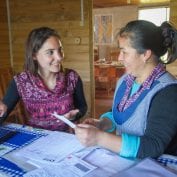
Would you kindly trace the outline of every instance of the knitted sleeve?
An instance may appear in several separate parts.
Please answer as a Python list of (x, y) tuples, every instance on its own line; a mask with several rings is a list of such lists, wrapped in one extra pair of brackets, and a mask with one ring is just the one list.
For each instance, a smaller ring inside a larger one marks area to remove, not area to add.
[[(157, 93), (152, 100), (148, 114), (146, 130), (144, 136), (140, 137), (140, 144), (139, 149), (137, 154), (137, 158), (144, 158), (149, 156), (153, 157), (157, 157), (164, 153), (174, 139), (177, 131), (177, 85), (170, 85), (172, 86), (168, 86)], [(177, 145), (177, 141), (175, 141), (176, 143)]]
[(17, 88), (14, 78), (10, 83), (8, 87), (5, 95), (2, 101), (3, 101), (4, 105), (5, 103), (8, 109), (7, 108), (7, 113), (3, 116), (6, 117), (9, 115), (9, 114), (15, 107), (20, 98)]
[(76, 116), (74, 120), (75, 121), (79, 119), (85, 115), (87, 110), (87, 105), (83, 89), (83, 84), (81, 79), (79, 76), (78, 81), (79, 82), (77, 82), (74, 94), (74, 102), (75, 108), (79, 109), (79, 113)]

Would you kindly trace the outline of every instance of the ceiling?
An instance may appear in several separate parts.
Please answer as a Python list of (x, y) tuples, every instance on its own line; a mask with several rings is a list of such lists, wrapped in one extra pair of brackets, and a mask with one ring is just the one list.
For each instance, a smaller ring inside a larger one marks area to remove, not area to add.
[(119, 6), (132, 5), (145, 6), (160, 5), (168, 4), (171, 1), (169, 0), (93, 0), (93, 8), (101, 8), (112, 7)]

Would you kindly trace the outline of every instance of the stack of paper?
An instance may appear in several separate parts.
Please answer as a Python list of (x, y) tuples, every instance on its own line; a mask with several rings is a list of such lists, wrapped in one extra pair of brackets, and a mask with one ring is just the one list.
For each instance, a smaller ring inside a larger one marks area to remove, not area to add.
[(60, 177), (82, 177), (93, 171), (96, 167), (86, 162), (81, 159), (80, 159), (75, 156), (69, 156), (57, 164), (53, 165), (49, 165), (42, 168), (37, 169), (29, 172), (24, 175), (24, 177), (53, 177), (51, 176)]
[[(64, 158), (68, 156), (70, 154), (74, 152), (76, 152), (84, 148), (73, 134), (66, 133), (62, 132), (53, 132), (48, 135), (44, 137), (42, 137), (29, 145), (13, 153), (16, 156), (24, 158), (23, 157), (29, 159), (27, 160), (32, 162), (34, 159), (34, 165), (38, 160), (38, 162), (43, 163), (52, 163), (50, 162), (56, 163), (60, 161)], [(39, 166), (39, 164), (36, 165)]]

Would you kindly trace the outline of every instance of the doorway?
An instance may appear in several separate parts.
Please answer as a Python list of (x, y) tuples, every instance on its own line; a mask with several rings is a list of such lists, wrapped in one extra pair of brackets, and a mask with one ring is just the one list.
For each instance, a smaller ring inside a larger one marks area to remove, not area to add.
[[(119, 52), (117, 46), (116, 38), (115, 37), (120, 28), (130, 21), (138, 19), (145, 19), (153, 22), (156, 24), (153, 20), (155, 20), (154, 16), (158, 16), (157, 18), (157, 22), (168, 21), (169, 17), (169, 7), (155, 8), (148, 8), (144, 9), (137, 6), (117, 6), (119, 7), (103, 8), (93, 9), (93, 16), (94, 46), (94, 67), (95, 89), (95, 117), (99, 117), (100, 114), (105, 112), (111, 108), (114, 90), (115, 88), (116, 82), (119, 78), (124, 72), (124, 69), (118, 61), (117, 59)], [(155, 13), (155, 15), (149, 15), (149, 13)], [(148, 19), (146, 18), (152, 17), (152, 19)], [(111, 34), (111, 42), (110, 39), (110, 32)], [(108, 33), (108, 36), (104, 35)], [(157, 15), (160, 14), (160, 16)], [(109, 28), (106, 27), (109, 26)]]
[[(112, 103), (114, 92), (116, 85), (117, 81), (124, 73), (124, 68), (120, 62), (118, 61), (119, 49), (118, 49), (116, 36), (118, 31), (123, 25), (125, 23), (132, 20), (137, 19), (138, 13), (137, 7), (133, 6), (124, 6), (123, 8), (119, 7), (103, 8), (93, 9), (93, 23), (94, 43), (93, 41), (94, 49), (94, 66), (95, 92), (95, 117), (97, 118), (103, 113), (108, 111), (112, 107)], [(131, 13), (131, 16), (127, 15)]]

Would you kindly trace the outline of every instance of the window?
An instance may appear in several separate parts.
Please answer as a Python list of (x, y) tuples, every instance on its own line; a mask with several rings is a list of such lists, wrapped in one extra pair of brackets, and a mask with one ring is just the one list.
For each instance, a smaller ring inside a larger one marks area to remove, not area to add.
[(169, 7), (161, 7), (159, 8), (153, 8), (139, 9), (138, 19), (143, 20), (147, 20), (152, 22), (158, 26), (160, 26), (162, 22), (167, 21), (169, 21), (169, 14), (170, 10)]

